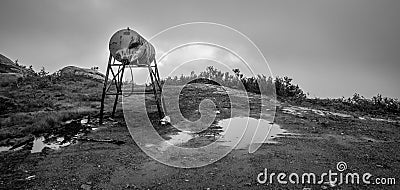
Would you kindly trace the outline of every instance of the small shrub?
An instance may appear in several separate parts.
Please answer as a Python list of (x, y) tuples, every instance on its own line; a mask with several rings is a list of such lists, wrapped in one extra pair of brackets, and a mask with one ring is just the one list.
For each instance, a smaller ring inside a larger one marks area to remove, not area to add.
[(223, 73), (217, 69), (212, 66), (208, 66), (206, 70), (202, 72), (198, 75), (194, 73), (194, 71), (191, 72), (190, 76), (181, 75), (180, 77), (169, 77), (162, 81), (162, 84), (177, 85), (182, 85), (186, 84), (191, 81), (201, 82), (205, 82), (209, 79), (221, 85), (236, 89), (245, 90), (252, 93), (277, 96), (279, 100), (301, 101), (305, 100), (306, 96), (299, 86), (292, 84), (292, 79), (288, 77), (282, 77), (284, 78), (276, 77), (274, 81), (271, 77), (267, 77), (263, 75), (259, 75), (255, 77), (246, 77), (242, 74), (241, 74), (239, 69), (233, 69), (233, 74), (228, 73), (230, 72)]

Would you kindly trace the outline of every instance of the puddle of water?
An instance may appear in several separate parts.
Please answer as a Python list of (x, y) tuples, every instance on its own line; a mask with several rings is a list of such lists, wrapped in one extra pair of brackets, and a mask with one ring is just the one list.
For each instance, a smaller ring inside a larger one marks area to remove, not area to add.
[(64, 147), (69, 145), (72, 143), (69, 141), (63, 141), (65, 140), (64, 137), (58, 137), (53, 140), (49, 142), (44, 142), (46, 141), (45, 137), (41, 136), (42, 137), (35, 138), (33, 142), (33, 146), (31, 152), (32, 153), (40, 152), (46, 147), (56, 150), (62, 147)]
[[(298, 134), (289, 133), (287, 130), (280, 128), (280, 126), (276, 124), (270, 124), (270, 122), (266, 120), (261, 119), (257, 119), (246, 117), (236, 117), (219, 121), (215, 129), (209, 129), (211, 134), (206, 133), (201, 135), (184, 131), (173, 134), (167, 135), (170, 139), (165, 141), (161, 145), (161, 150), (164, 150), (173, 145), (178, 146), (186, 143), (193, 139), (195, 141), (205, 137), (215, 137), (209, 142), (216, 140), (216, 143), (218, 143), (222, 146), (233, 146), (240, 140), (239, 144), (234, 149), (245, 149), (249, 147), (251, 143), (256, 144), (261, 144), (268, 143), (272, 144), (279, 143), (274, 139), (280, 137), (284, 137), (288, 135), (296, 135)], [(148, 144), (147, 147), (156, 146), (152, 144)], [(259, 124), (260, 128), (256, 129)]]
[[(240, 142), (234, 149), (245, 149), (249, 147), (253, 138), (253, 143), (257, 144), (261, 144), (266, 143), (273, 144), (278, 143), (274, 138), (283, 137), (286, 135), (295, 135), (297, 134), (290, 133), (286, 130), (281, 128), (278, 124), (272, 124), (268, 121), (263, 119), (257, 119), (245, 117), (237, 117), (233, 118), (222, 120), (218, 122), (218, 125), (222, 127), (223, 132), (221, 133), (221, 137), (222, 143), (226, 145), (233, 146), (236, 141), (241, 138)], [(247, 130), (243, 133), (244, 127), (245, 129), (247, 124)], [(259, 127), (257, 130), (257, 125)]]
[(13, 147), (11, 146), (0, 146), (0, 152), (7, 151), (16, 151), (20, 150), (26, 146), (24, 145), (21, 146), (11, 150), (9, 150)]
[(66, 123), (64, 124), (69, 124), (73, 122), (75, 120), (69, 120), (64, 122)]
[(11, 146), (0, 146), (0, 152), (7, 151), (9, 151), (11, 148)]
[[(179, 132), (176, 134), (171, 134), (166, 137), (168, 137), (171, 139), (162, 142), (158, 148), (158, 150), (163, 151), (164, 151), (170, 147), (173, 146), (178, 146), (182, 144), (186, 143), (190, 140), (194, 138), (196, 136), (192, 133), (188, 132), (184, 131), (186, 132)], [(157, 145), (153, 144), (147, 144), (144, 146), (149, 147), (153, 147)]]
[[(77, 142), (77, 138), (79, 138), (85, 135), (91, 131), (95, 132), (97, 130), (106, 128), (105, 126), (95, 127), (94, 125), (90, 124), (89, 119), (85, 118), (83, 119), (77, 119), (65, 121), (64, 125), (65, 124), (71, 124), (76, 121), (77, 126), (80, 128), (79, 131), (68, 131), (62, 137), (57, 137), (54, 135), (43, 137), (45, 136), (36, 137), (33, 141), (33, 145), (31, 151), (31, 153), (35, 153), (40, 152), (46, 147), (56, 150), (60, 149), (61, 147), (65, 147), (69, 145), (73, 144)], [(24, 145), (12, 150), (9, 150), (13, 147), (11, 146), (0, 146), (0, 152), (7, 151), (14, 151), (21, 150), (21, 149), (26, 146)]]
[(88, 123), (88, 119), (83, 119), (79, 122), (82, 124), (87, 124)]
[(194, 138), (194, 135), (192, 133), (184, 132), (177, 132), (179, 133), (175, 135), (171, 135), (168, 137), (172, 138), (166, 141), (166, 142), (171, 144), (173, 145), (177, 145), (185, 143), (189, 141), (189, 140)]

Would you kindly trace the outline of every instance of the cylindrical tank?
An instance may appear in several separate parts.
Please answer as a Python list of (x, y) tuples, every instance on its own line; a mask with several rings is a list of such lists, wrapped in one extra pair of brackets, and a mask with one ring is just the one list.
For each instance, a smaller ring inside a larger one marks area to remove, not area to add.
[(135, 31), (128, 28), (127, 29), (123, 29), (116, 32), (111, 38), (109, 44), (109, 49), (112, 56), (118, 61), (122, 63), (127, 64), (139, 66), (148, 66), (154, 61), (155, 57), (155, 51), (154, 47), (139, 34)]

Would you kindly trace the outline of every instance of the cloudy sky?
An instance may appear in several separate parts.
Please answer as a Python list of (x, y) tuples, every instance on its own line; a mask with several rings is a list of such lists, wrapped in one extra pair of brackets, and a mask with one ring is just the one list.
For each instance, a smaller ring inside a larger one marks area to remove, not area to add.
[[(52, 72), (68, 65), (86, 67), (99, 66), (101, 71), (105, 71), (108, 55), (108, 42), (113, 33), (128, 26), (137, 31), (146, 38), (150, 38), (166, 28), (180, 24), (199, 21), (218, 23), (231, 27), (241, 32), (255, 43), (267, 60), (273, 75), (288, 76), (313, 96), (322, 97), (347, 97), (356, 92), (368, 97), (381, 93), (385, 96), (400, 98), (399, 81), (400, 57), (400, 0), (290, 0), (238, 1), (192, 1), (80, 0), (1, 0), (0, 5), (0, 53), (14, 60), (19, 58), (19, 63), (26, 65), (33, 65), (36, 70), (43, 67)], [(245, 58), (251, 59), (255, 57), (255, 49), (231, 33), (218, 39), (218, 32), (209, 32), (216, 44), (225, 43)], [(170, 44), (179, 41), (199, 41), (207, 33), (178, 31), (174, 34), (176, 38), (164, 36), (162, 40), (154, 43), (159, 52), (169, 51), (161, 47), (163, 43)], [(192, 60), (192, 69), (204, 69), (205, 65), (214, 63), (208, 59), (201, 62)], [(176, 65), (164, 63), (160, 67), (162, 76), (166, 76)], [(207, 52), (207, 48), (192, 47), (181, 52)], [(259, 60), (250, 60), (248, 64), (255, 65), (257, 71), (268, 72), (257, 68), (264, 64)], [(239, 40), (228, 40), (227, 35)]]

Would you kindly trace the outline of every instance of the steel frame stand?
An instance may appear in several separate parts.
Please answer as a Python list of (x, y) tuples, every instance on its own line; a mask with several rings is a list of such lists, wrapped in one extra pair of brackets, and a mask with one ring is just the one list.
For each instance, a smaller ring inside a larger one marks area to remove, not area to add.
[[(154, 64), (146, 65), (131, 65), (123, 63), (115, 63), (115, 60), (110, 53), (103, 88), (100, 111), (100, 118), (99, 123), (102, 124), (104, 117), (104, 106), (106, 95), (114, 95), (115, 97), (112, 113), (111, 117), (114, 117), (116, 110), (119, 96), (122, 95), (123, 80), (123, 76), (125, 68), (128, 67), (135, 68), (139, 68), (148, 67), (149, 74), (150, 74), (152, 89), (157, 106), (158, 111), (160, 119), (163, 118), (164, 114), (162, 111), (161, 103), (162, 103), (161, 99), (161, 95), (162, 91), (161, 82), (156, 61), (154, 60)], [(110, 92), (110, 87), (115, 83), (116, 92)], [(108, 81), (110, 72), (112, 75), (112, 80)], [(114, 72), (113, 68), (117, 68), (116, 72)], [(144, 92), (146, 94), (146, 88)], [(136, 94), (140, 93), (132, 92)]]

